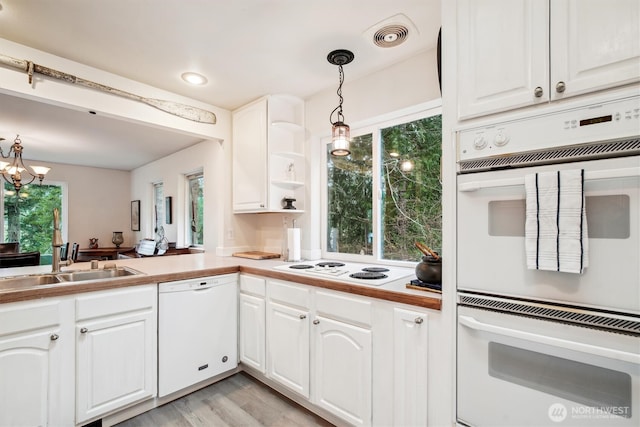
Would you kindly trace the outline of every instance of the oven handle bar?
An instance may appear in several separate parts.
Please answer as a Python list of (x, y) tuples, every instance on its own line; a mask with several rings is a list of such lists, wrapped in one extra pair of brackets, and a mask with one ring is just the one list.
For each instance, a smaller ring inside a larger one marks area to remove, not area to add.
[[(472, 181), (464, 183), (460, 183), (458, 186), (458, 191), (463, 192), (470, 192), (479, 190), (485, 188), (492, 188), (512, 186), (524, 186), (524, 177), (520, 176), (515, 178), (488, 180), (484, 181)], [(592, 171), (585, 171), (585, 180), (611, 179), (616, 178), (623, 178), (636, 177), (640, 176), (640, 167), (632, 167), (619, 169)]]
[(541, 335), (483, 323), (470, 316), (459, 315), (459, 323), (469, 328), (480, 331), (492, 333), (500, 335), (561, 348), (604, 357), (610, 359), (628, 362), (633, 364), (640, 365), (640, 354), (630, 353), (588, 344), (580, 343)]

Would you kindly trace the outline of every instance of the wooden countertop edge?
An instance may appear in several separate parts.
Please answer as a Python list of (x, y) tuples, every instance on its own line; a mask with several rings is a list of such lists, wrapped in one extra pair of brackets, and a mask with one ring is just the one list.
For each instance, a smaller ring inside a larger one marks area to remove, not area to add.
[(315, 278), (289, 274), (285, 272), (255, 268), (247, 266), (241, 266), (240, 271), (244, 273), (248, 273), (276, 279), (292, 281), (303, 284), (354, 294), (416, 306), (437, 310), (441, 310), (441, 299), (432, 297), (405, 293), (388, 290), (367, 286), (362, 286)]
[(316, 278), (294, 275), (283, 272), (240, 265), (209, 268), (183, 272), (131, 276), (102, 280), (79, 282), (71, 284), (63, 284), (41, 285), (23, 289), (15, 289), (0, 291), (0, 304), (76, 294), (90, 292), (180, 280), (186, 280), (214, 275), (228, 274), (241, 272), (313, 286), (348, 293), (437, 310), (441, 310), (441, 298), (411, 294), (365, 286), (360, 286)]

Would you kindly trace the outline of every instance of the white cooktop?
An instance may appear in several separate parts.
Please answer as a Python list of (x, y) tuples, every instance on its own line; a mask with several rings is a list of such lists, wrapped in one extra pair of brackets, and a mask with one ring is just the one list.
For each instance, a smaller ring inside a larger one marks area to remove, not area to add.
[(322, 260), (315, 260), (311, 261), (304, 261), (284, 264), (273, 267), (275, 269), (285, 271), (289, 273), (328, 279), (343, 282), (354, 283), (364, 285), (378, 286), (387, 284), (397, 281), (408, 282), (415, 278), (415, 270), (411, 268), (372, 264), (357, 263), (344, 261)]

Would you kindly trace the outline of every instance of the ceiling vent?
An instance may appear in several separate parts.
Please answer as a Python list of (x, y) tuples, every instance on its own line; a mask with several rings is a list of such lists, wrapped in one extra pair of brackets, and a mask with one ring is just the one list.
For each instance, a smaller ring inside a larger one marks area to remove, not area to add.
[(417, 34), (417, 30), (409, 18), (403, 14), (397, 14), (376, 24), (363, 33), (367, 39), (372, 40), (377, 47), (388, 48), (397, 46), (405, 42), (411, 34)]

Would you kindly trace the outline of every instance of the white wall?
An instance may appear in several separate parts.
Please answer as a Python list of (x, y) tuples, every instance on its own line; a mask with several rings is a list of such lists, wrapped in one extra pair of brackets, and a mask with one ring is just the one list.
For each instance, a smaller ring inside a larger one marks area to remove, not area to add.
[(154, 211), (153, 183), (162, 182), (164, 195), (173, 197), (173, 224), (163, 224), (166, 238), (171, 242), (176, 242), (178, 247), (184, 246), (187, 238), (188, 212), (185, 175), (199, 171), (204, 172), (204, 250), (214, 252), (219, 244), (218, 240), (221, 236), (224, 222), (224, 201), (230, 191), (230, 167), (226, 160), (224, 147), (230, 143), (213, 140), (207, 140), (186, 149), (136, 169), (131, 174), (131, 199), (141, 201), (140, 217), (141, 221), (141, 231), (133, 234), (136, 241), (145, 238), (155, 238), (154, 227)]

